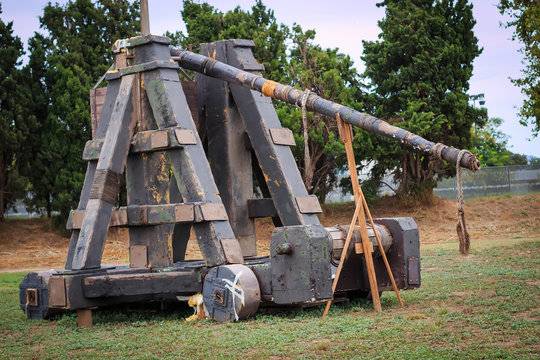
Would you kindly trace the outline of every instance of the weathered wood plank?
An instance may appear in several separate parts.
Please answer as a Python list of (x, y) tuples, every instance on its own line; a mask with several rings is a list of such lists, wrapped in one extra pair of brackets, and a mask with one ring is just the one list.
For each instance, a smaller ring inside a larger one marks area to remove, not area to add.
[(123, 172), (127, 157), (135, 123), (135, 119), (132, 115), (132, 99), (131, 95), (135, 76), (129, 75), (122, 78), (118, 95), (111, 116), (110, 122), (106, 133), (102, 152), (96, 166), (96, 173), (101, 176), (94, 176), (88, 202), (86, 208), (86, 212), (77, 242), (71, 268), (76, 269), (100, 268), (103, 249), (113, 208), (118, 191), (118, 184), (115, 184), (115, 177), (118, 178)]
[[(196, 143), (196, 140), (192, 131), (191, 130), (176, 128), (177, 127), (161, 130), (154, 130), (140, 131), (135, 134), (131, 143), (130, 154), (158, 151), (163, 151), (169, 149), (181, 148), (184, 145), (190, 145)], [(98, 159), (103, 145), (103, 139), (95, 139), (87, 142), (83, 151), (83, 160), (87, 161), (96, 160)]]
[(264, 198), (262, 199), (249, 199), (247, 203), (248, 213), (250, 218), (254, 218), (273, 217), (277, 216), (277, 212), (274, 205), (272, 198)]
[[(108, 82), (105, 102), (102, 109), (100, 122), (98, 121), (94, 139), (103, 139), (106, 133), (120, 88), (120, 80)], [(88, 162), (84, 181), (78, 205), (78, 210), (84, 210), (87, 205), (94, 176), (97, 164), (97, 160)], [(65, 266), (66, 269), (72, 269), (72, 264), (79, 235), (79, 230), (74, 230), (71, 235)]]
[[(198, 202), (222, 204), (222, 202), (203, 148), (199, 138), (184, 94), (180, 85), (176, 71), (168, 69), (161, 69), (143, 73), (146, 92), (151, 105), (157, 125), (161, 129), (176, 126), (193, 131), (197, 140), (197, 144), (184, 146), (182, 150), (171, 150), (167, 152), (182, 198), (187, 202)], [(213, 266), (228, 263), (242, 263), (243, 259), (241, 250), (230, 225), (229, 221), (210, 221), (212, 222), (196, 223), (194, 227), (200, 247), (208, 266)]]
[(197, 292), (201, 291), (201, 284), (200, 273), (193, 271), (176, 271), (172, 272), (166, 272), (139, 274), (127, 274), (109, 275), (86, 277), (83, 281), (83, 287), (84, 295), (89, 298), (106, 297), (143, 295), (154, 294), (170, 294), (192, 292)]
[[(138, 84), (135, 98), (138, 105), (137, 110), (137, 126), (138, 132), (134, 135), (131, 150), (147, 148), (158, 146), (153, 152), (141, 154), (129, 154), (126, 170), (126, 184), (128, 209), (138, 209), (133, 206), (160, 206), (168, 202), (168, 189), (170, 180), (167, 159), (163, 151), (156, 151), (166, 143), (175, 144), (173, 131), (158, 131), (147, 97), (142, 87), (142, 76), (137, 74)], [(167, 267), (170, 263), (168, 244), (168, 237), (173, 228), (167, 223), (158, 223), (154, 226), (134, 227), (129, 227), (130, 265), (138, 267), (142, 261), (136, 257), (138, 253), (130, 250), (144, 248), (144, 266), (153, 267)], [(128, 210), (128, 219), (131, 219), (134, 225), (148, 224), (148, 207), (134, 211)], [(139, 51), (143, 48), (135, 48), (135, 58), (141, 62)], [(171, 215), (171, 209), (167, 212)]]
[[(237, 108), (231, 96), (228, 84), (222, 80), (201, 76), (197, 76), (197, 85), (201, 99), (201, 103), (205, 104), (201, 117), (206, 126), (206, 133), (208, 137), (208, 158), (218, 188), (229, 217), (232, 228), (240, 244), (244, 257), (256, 255), (255, 221), (248, 216), (247, 201), (254, 197), (253, 186), (252, 158), (248, 140), (245, 134), (245, 128)], [(226, 61), (227, 50), (225, 41), (201, 45), (201, 53), (220, 61)]]
[[(190, 224), (195, 222), (226, 221), (227, 217), (225, 210), (221, 207), (216, 208), (214, 204), (206, 204), (212, 206), (208, 209), (205, 204), (193, 203), (176, 203), (172, 204), (146, 205), (130, 205), (113, 209), (111, 213), (110, 227), (135, 226), (150, 226), (166, 224)], [(81, 228), (86, 212), (85, 210), (73, 210), (70, 214), (67, 227), (69, 230)]]
[(103, 88), (90, 89), (90, 99), (91, 121), (92, 137), (95, 137), (99, 122), (101, 120), (101, 116), (102, 110), (106, 100), (107, 87), (101, 87)]

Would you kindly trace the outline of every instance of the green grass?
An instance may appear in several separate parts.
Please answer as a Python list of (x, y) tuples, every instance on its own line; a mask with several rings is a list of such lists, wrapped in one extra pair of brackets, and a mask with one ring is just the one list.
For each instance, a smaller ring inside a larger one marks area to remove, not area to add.
[(94, 312), (94, 327), (90, 329), (77, 329), (74, 315), (65, 315), (55, 321), (27, 321), (18, 307), (17, 289), (23, 274), (0, 274), (0, 359), (36, 358), (269, 358), (369, 358), (392, 359), (474, 358), (481, 359), (512, 358), (540, 358), (540, 238), (475, 242), (471, 256), (464, 258), (457, 255), (456, 244), (428, 245), (422, 247), (422, 287), (417, 290), (403, 292), (406, 308), (400, 309), (392, 293), (383, 294), (383, 314), (373, 314), (369, 303), (361, 302), (333, 306), (329, 316), (325, 321), (320, 320), (321, 308), (269, 314), (263, 312), (253, 319), (237, 323), (219, 324), (208, 321), (186, 323), (183, 319), (191, 310), (180, 307), (174, 312), (161, 312), (154, 310), (102, 310)]

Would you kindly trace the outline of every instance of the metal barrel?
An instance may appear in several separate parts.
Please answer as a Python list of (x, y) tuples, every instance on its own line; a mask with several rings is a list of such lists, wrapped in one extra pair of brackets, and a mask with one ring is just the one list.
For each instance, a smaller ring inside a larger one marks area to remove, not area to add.
[(338, 115), (342, 120), (352, 125), (357, 126), (369, 132), (388, 137), (394, 138), (414, 149), (430, 154), (437, 158), (456, 164), (461, 152), (460, 166), (476, 172), (480, 165), (475, 155), (465, 150), (461, 150), (439, 143), (434, 143), (404, 129), (392, 125), (373, 116), (323, 98), (311, 92), (305, 95), (304, 91), (266, 79), (258, 74), (248, 72), (199, 54), (176, 48), (171, 48), (171, 56), (181, 67), (201, 73), (205, 75), (249, 88), (260, 92), (266, 96), (298, 106), (302, 106), (302, 96), (307, 96), (305, 103), (306, 109), (336, 119)]

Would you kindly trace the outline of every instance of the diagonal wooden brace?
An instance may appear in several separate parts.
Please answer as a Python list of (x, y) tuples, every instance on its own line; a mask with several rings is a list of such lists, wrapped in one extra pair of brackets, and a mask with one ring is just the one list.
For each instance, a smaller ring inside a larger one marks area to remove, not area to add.
[[(158, 128), (162, 130), (172, 127), (191, 130), (195, 136), (195, 141), (191, 144), (186, 145), (182, 148), (168, 151), (167, 156), (170, 162), (181, 196), (185, 202), (202, 202), (208, 206), (213, 205), (219, 207), (223, 206), (221, 198), (213, 177), (204, 149), (197, 133), (196, 128), (177, 74), (175, 69), (157, 69), (143, 74), (146, 93)], [(243, 263), (242, 252), (228, 219), (224, 221), (215, 219), (204, 222), (198, 222), (193, 225), (199, 246), (208, 267), (230, 263)]]
[(132, 113), (132, 91), (134, 83), (135, 75), (127, 75), (122, 78), (118, 95), (115, 102), (94, 176), (84, 218), (74, 251), (71, 269), (75, 270), (97, 268), (101, 266), (101, 259), (114, 204), (118, 195), (118, 184), (120, 176), (123, 172), (127, 158), (135, 123), (135, 117)]

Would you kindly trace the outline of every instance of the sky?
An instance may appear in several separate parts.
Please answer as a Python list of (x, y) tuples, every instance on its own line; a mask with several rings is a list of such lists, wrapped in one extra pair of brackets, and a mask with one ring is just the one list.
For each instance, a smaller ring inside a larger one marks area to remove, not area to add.
[[(520, 89), (511, 84), (510, 78), (518, 78), (523, 65), (519, 42), (512, 40), (512, 29), (507, 29), (499, 25), (507, 19), (501, 15), (496, 8), (497, 0), (473, 0), (474, 15), (477, 22), (474, 31), (483, 50), (482, 54), (474, 61), (474, 73), (471, 79), (469, 94), (484, 93), (489, 117), (501, 117), (504, 121), (500, 130), (509, 136), (510, 151), (529, 155), (540, 156), (540, 136), (531, 140), (531, 129), (520, 125), (517, 113), (523, 99)], [(302, 1), (284, 0), (264, 0), (265, 5), (274, 10), (277, 21), (290, 25), (297, 22), (305, 29), (315, 29), (317, 33), (316, 40), (323, 47), (339, 48), (341, 52), (348, 54), (352, 57), (358, 70), (363, 71), (364, 65), (360, 58), (362, 51), (362, 40), (376, 40), (380, 30), (377, 23), (384, 15), (384, 8), (375, 7), (378, 1), (366, 0), (341, 0), (337, 1), (319, 0)], [(14, 21), (14, 32), (25, 42), (39, 27), (39, 16), (48, 0), (1, 0), (3, 12), (1, 18), (5, 21)], [(166, 31), (186, 30), (180, 15), (182, 0), (149, 0), (150, 26), (153, 34), (162, 34)], [(231, 10), (237, 5), (244, 9), (249, 9), (255, 0), (206, 0), (210, 4), (223, 11)]]

